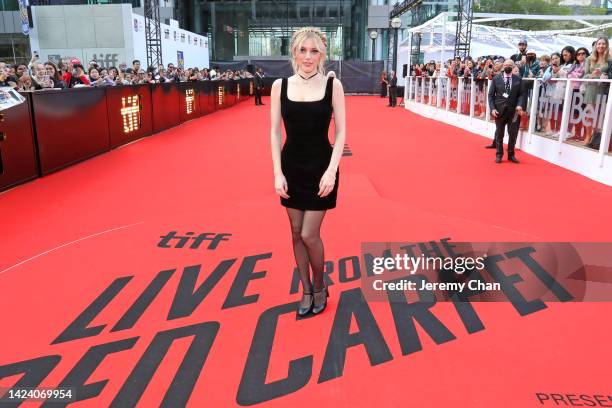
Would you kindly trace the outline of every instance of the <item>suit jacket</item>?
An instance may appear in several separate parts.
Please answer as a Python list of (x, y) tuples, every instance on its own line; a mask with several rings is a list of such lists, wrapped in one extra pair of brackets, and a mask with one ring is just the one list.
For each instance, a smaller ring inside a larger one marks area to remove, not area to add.
[(496, 109), (501, 115), (508, 109), (514, 111), (517, 106), (521, 106), (523, 110), (526, 110), (526, 95), (525, 84), (520, 77), (516, 75), (512, 75), (512, 80), (511, 89), (508, 97), (507, 98), (502, 95), (505, 93), (505, 81), (504, 74), (502, 73), (494, 77), (491, 83), (488, 94), (489, 105), (491, 110)]
[(389, 79), (389, 85), (391, 88), (395, 88), (397, 85), (397, 77), (396, 77)]
[(263, 87), (263, 78), (258, 74), (260, 73), (256, 73), (254, 76), (254, 86), (257, 88), (259, 88)]

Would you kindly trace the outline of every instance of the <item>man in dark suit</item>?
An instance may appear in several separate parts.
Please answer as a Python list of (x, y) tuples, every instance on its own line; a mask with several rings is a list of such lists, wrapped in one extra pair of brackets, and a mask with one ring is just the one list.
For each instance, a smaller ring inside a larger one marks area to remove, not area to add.
[(524, 113), (526, 100), (525, 95), (525, 89), (523, 85), (521, 77), (511, 74), (515, 63), (510, 59), (506, 59), (503, 64), (503, 72), (494, 77), (491, 83), (488, 95), (489, 105), (496, 124), (495, 145), (496, 143), (496, 163), (501, 163), (503, 155), (503, 139), (506, 127), (509, 135), (508, 148), (508, 160), (515, 163), (519, 162), (515, 157), (514, 150), (520, 123), (520, 118)]
[(254, 76), (254, 80), (255, 104), (258, 105), (264, 105), (261, 100), (262, 93), (263, 87), (263, 75), (262, 70), (261, 68), (257, 68), (257, 69)]
[(389, 81), (389, 107), (395, 107), (397, 104), (397, 77), (395, 71), (391, 71), (388, 81)]

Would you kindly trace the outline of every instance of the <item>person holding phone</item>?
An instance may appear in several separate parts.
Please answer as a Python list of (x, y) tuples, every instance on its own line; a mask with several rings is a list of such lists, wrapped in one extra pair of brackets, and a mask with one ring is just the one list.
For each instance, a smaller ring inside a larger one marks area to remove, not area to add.
[(45, 67), (41, 64), (37, 62), (33, 64), (32, 69), (34, 71), (34, 75), (32, 79), (32, 84), (36, 90), (48, 89), (53, 88), (53, 83), (50, 79), (50, 77), (46, 75)]
[[(63, 74), (62, 79), (66, 86), (70, 88), (77, 84), (90, 84), (89, 80), (85, 74), (84, 69), (79, 59), (75, 58), (71, 58), (65, 68), (66, 70)], [(80, 67), (80, 71), (76, 69), (78, 65)], [(76, 76), (80, 73), (79, 72), (83, 75), (80, 76)]]
[(24, 73), (19, 79), (18, 86), (17, 90), (20, 91), (27, 92), (36, 90), (32, 83), (32, 78), (26, 73)]
[(45, 73), (49, 78), (53, 84), (53, 88), (65, 89), (65, 85), (62, 79), (59, 71), (57, 66), (49, 61), (44, 64)]
[(89, 72), (88, 70), (91, 86), (97, 87), (102, 86), (112, 86), (115, 84), (113, 80), (111, 80), (107, 73), (105, 77), (100, 76), (100, 71), (94, 67), (90, 67)]
[(90, 81), (85, 73), (84, 68), (82, 64), (78, 63), (79, 64), (73, 64), (73, 68), (72, 72), (69, 72), (70, 76), (69, 75), (68, 88), (72, 88), (78, 85), (91, 85)]
[(146, 71), (145, 78), (145, 83), (156, 83), (157, 81), (155, 80), (154, 75), (152, 71)]
[(35, 65), (38, 61), (39, 57), (38, 51), (34, 51), (33, 50), (32, 55), (30, 62), (28, 64), (27, 69), (31, 77), (35, 75), (34, 68), (34, 63)]

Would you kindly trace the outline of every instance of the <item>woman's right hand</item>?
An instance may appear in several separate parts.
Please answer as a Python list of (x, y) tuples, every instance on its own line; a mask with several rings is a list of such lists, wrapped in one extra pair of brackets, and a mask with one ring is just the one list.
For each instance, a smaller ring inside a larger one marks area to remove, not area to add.
[(290, 197), (287, 194), (288, 188), (286, 179), (284, 175), (280, 174), (275, 176), (275, 190), (278, 195), (286, 199)]

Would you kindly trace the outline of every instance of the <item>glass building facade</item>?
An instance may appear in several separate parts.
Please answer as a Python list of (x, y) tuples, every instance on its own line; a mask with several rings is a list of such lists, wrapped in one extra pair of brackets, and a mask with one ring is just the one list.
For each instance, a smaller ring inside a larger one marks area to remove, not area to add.
[(228, 61), (249, 57), (284, 57), (290, 54), (289, 46), (292, 33), (297, 29), (304, 26), (316, 26), (327, 34), (329, 59), (336, 60), (369, 59), (366, 49), (367, 41), (367, 0), (338, 0), (324, 1), (316, 0), (277, 1), (261, 0), (229, 1), (177, 0), (175, 14), (182, 28), (204, 35), (208, 35), (211, 52), (211, 60)]

